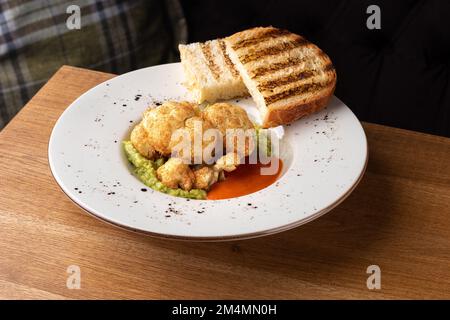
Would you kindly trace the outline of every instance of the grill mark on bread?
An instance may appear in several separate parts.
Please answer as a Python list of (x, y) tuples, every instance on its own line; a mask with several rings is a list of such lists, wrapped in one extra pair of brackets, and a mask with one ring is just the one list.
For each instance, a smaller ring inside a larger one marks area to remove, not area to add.
[(304, 94), (312, 91), (316, 91), (317, 92), (325, 88), (330, 85), (333, 81), (328, 81), (324, 83), (310, 83), (301, 85), (296, 87), (290, 88), (286, 90), (276, 94), (274, 94), (264, 98), (267, 106), (274, 103), (280, 100), (287, 99), (294, 96)]
[(288, 67), (295, 67), (301, 63), (306, 61), (308, 59), (304, 57), (300, 58), (296, 57), (297, 58), (289, 58), (281, 62), (273, 63), (266, 66), (259, 67), (250, 72), (252, 73), (251, 79), (255, 79), (261, 77), (267, 74), (273, 73)]
[(220, 72), (219, 67), (214, 61), (214, 59), (211, 50), (211, 42), (206, 42), (208, 43), (204, 43), (200, 44), (202, 52), (205, 58), (207, 65), (215, 79), (218, 80), (220, 77)]
[(226, 46), (225, 42), (221, 39), (218, 40), (219, 46), (224, 57), (225, 62), (233, 76), (235, 77), (239, 77), (240, 76), (239, 73), (234, 64), (231, 60), (229, 56), (226, 51)]
[(269, 90), (281, 86), (301, 80), (306, 79), (313, 77), (316, 73), (314, 70), (303, 70), (305, 71), (301, 71), (282, 76), (282, 77), (272, 80), (271, 80), (258, 84), (257, 88), (261, 91)]
[(241, 57), (240, 58), (241, 63), (245, 65), (250, 62), (269, 56), (276, 55), (280, 53), (289, 51), (296, 48), (303, 46), (309, 43), (306, 39), (298, 37), (300, 38), (289, 42), (277, 44), (273, 46), (247, 54)]
[(291, 34), (292, 33), (287, 30), (281, 29), (269, 29), (253, 38), (245, 39), (241, 40), (232, 46), (233, 49), (236, 50), (243, 48), (245, 48), (265, 41), (269, 39), (276, 38), (285, 35)]

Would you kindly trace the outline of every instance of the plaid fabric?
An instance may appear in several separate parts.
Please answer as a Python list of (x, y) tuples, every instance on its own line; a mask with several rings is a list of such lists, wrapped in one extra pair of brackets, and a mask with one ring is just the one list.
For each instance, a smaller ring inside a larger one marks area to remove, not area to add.
[[(178, 42), (186, 42), (186, 26), (180, 5), (177, 0), (67, 0), (0, 0), (0, 129), (8, 122), (61, 65), (65, 64), (120, 74), (138, 68), (173, 61), (179, 57), (176, 50)], [(81, 29), (70, 30), (65, 23), (71, 14), (65, 12), (70, 5), (78, 5), (81, 10)]]

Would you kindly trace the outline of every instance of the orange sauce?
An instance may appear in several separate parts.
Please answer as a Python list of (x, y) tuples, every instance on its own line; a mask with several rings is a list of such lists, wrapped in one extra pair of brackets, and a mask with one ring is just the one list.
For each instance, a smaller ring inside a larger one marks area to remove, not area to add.
[(207, 200), (215, 200), (233, 198), (256, 192), (267, 187), (275, 182), (281, 173), (283, 164), (281, 159), (273, 158), (272, 161), (278, 161), (278, 171), (272, 175), (261, 175), (261, 168), (266, 167), (270, 167), (272, 163), (264, 164), (259, 163), (255, 164), (250, 164), (246, 163), (238, 166), (236, 170), (225, 174), (226, 179), (213, 185), (207, 195)]

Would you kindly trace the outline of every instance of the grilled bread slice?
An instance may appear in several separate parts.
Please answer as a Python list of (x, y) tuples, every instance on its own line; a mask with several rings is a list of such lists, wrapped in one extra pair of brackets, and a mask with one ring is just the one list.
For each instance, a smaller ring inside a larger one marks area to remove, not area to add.
[(224, 39), (227, 47), (227, 53), (238, 70), (245, 84), (256, 103), (263, 118), (263, 127), (267, 128), (289, 123), (319, 110), (327, 104), (334, 91), (336, 82), (336, 73), (330, 58), (316, 46), (301, 36), (290, 32), (272, 27), (258, 27), (237, 33)]
[(248, 96), (248, 91), (233, 63), (226, 52), (226, 47), (222, 38), (201, 43), (194, 43), (186, 45), (179, 45), (182, 66), (184, 70), (185, 78), (185, 85), (192, 93), (195, 99), (199, 104), (205, 101), (212, 102), (223, 99), (223, 100), (244, 96)]

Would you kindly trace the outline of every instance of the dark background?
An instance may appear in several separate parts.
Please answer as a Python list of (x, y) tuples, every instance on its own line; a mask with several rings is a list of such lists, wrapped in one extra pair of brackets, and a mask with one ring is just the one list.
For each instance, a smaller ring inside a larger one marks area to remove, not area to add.
[[(323, 49), (331, 58), (337, 70), (338, 80), (335, 94), (349, 106), (361, 120), (446, 136), (450, 135), (450, 0), (433, 0), (421, 1), (417, 0), (385, 1), (345, 0), (328, 1), (320, 0), (308, 1), (304, 0), (266, 1), (247, 0), (236, 1), (184, 0), (182, 3), (188, 25), (190, 42), (207, 40), (225, 36), (249, 27), (273, 25), (303, 35)], [(369, 30), (366, 26), (366, 20), (371, 15), (366, 13), (367, 6), (377, 4), (381, 9), (381, 30)]]

